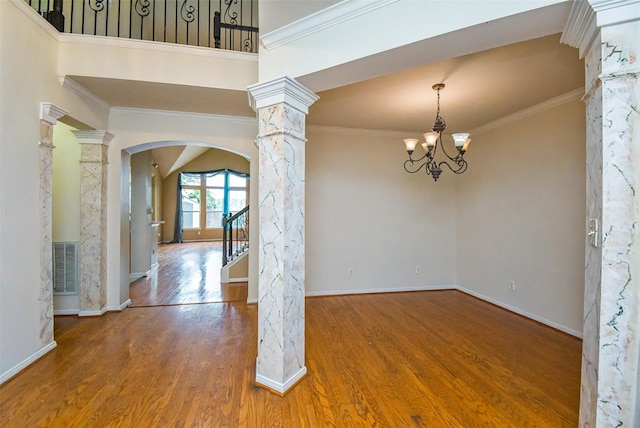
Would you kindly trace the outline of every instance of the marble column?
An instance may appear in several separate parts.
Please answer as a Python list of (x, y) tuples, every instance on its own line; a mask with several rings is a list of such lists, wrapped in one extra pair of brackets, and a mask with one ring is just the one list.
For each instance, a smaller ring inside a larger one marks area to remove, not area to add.
[(106, 310), (106, 272), (107, 252), (106, 245), (108, 145), (113, 136), (105, 131), (76, 131), (75, 134), (81, 146), (80, 223), (80, 258), (79, 262), (80, 316), (93, 316), (103, 314)]
[(574, 3), (573, 20), (565, 31), (575, 33), (569, 43), (578, 48), (585, 61), (585, 97), (587, 121), (587, 206), (585, 290), (580, 427), (639, 427), (640, 409), (637, 394), (639, 379), (640, 327), (640, 95), (638, 53), (640, 49), (640, 4), (632, 1), (589, 0)]
[(248, 87), (251, 107), (258, 113), (259, 129), (257, 140), (259, 151), (259, 289), (258, 314), (258, 353), (256, 365), (256, 384), (278, 394), (284, 394), (306, 374), (305, 357), (305, 316), (304, 312), (305, 296), (304, 282), (305, 268), (304, 226), (305, 222), (304, 206), (305, 178), (305, 119), (309, 106), (319, 98), (315, 94), (292, 79), (286, 77)]
[(53, 143), (53, 128), (59, 118), (66, 114), (63, 110), (49, 103), (41, 103), (40, 114), (39, 158), (40, 170), (40, 187), (41, 225), (40, 287), (39, 299), (40, 305), (40, 339), (43, 344), (53, 343), (53, 262), (52, 239), (52, 179)]

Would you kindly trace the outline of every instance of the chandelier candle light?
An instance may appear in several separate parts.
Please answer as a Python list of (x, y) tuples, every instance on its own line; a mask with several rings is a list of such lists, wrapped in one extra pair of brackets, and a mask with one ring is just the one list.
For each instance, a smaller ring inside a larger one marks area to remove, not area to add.
[[(461, 174), (467, 170), (467, 162), (463, 157), (471, 140), (468, 133), (456, 133), (452, 134), (457, 153), (454, 157), (448, 155), (442, 143), (442, 133), (446, 128), (446, 124), (444, 120), (440, 115), (440, 91), (445, 88), (445, 83), (439, 83), (432, 86), (433, 90), (437, 91), (437, 112), (435, 122), (431, 132), (424, 133), (425, 142), (421, 144), (426, 153), (420, 159), (413, 159), (412, 154), (420, 139), (409, 138), (404, 140), (409, 159), (404, 162), (404, 169), (410, 173), (415, 173), (425, 167), (425, 172), (430, 175), (437, 181), (442, 171), (441, 167), (444, 163), (453, 173)], [(435, 158), (438, 147), (438, 144), (442, 149), (443, 154), (452, 162), (453, 166), (445, 160), (438, 162)]]

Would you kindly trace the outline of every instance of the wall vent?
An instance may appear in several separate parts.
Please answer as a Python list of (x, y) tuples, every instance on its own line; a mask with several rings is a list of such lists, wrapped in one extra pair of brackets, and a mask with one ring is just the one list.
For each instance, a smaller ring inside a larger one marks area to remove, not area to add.
[(53, 245), (53, 260), (54, 294), (78, 294), (78, 242), (55, 242)]

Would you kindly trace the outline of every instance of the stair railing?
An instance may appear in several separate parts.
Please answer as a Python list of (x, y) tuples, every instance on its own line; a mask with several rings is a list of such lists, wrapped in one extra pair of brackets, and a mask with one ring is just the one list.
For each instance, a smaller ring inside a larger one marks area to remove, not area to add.
[(147, 40), (256, 53), (258, 44), (258, 0), (24, 0), (34, 9), (52, 24), (60, 32)]
[(249, 204), (247, 206), (233, 215), (229, 214), (222, 216), (223, 242), (223, 251), (222, 266), (224, 266), (243, 253), (249, 248)]

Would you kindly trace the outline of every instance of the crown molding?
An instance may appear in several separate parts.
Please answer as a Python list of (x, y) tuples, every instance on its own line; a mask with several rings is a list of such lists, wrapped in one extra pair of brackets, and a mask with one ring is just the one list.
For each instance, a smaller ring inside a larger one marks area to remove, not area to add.
[(179, 111), (161, 110), (125, 107), (114, 107), (110, 110), (112, 114), (133, 115), (141, 115), (151, 117), (164, 118), (198, 119), (213, 122), (249, 126), (257, 126), (257, 118), (253, 117), (249, 117), (222, 115)]
[(569, 102), (583, 99), (585, 89), (582, 87), (528, 108), (506, 116), (494, 121), (468, 131), (471, 134), (477, 134), (486, 132), (493, 129), (498, 128), (528, 117)]
[(372, 137), (377, 137), (406, 138), (407, 135), (413, 133), (410, 131), (404, 131), (382, 130), (359, 128), (336, 127), (320, 125), (310, 125), (305, 127), (307, 131), (313, 133), (337, 135), (354, 135)]
[(583, 59), (588, 51), (597, 34), (596, 17), (596, 13), (586, 0), (574, 1), (566, 24), (560, 40), (560, 42), (579, 49), (579, 58)]
[(371, 0), (367, 1), (355, 0), (344, 0), (336, 4), (312, 14), (265, 34), (260, 37), (261, 45), (267, 50), (273, 49), (280, 46), (288, 44), (294, 41), (331, 27), (338, 25), (344, 22), (369, 13), (377, 9), (399, 1), (400, 0)]
[(97, 96), (81, 85), (69, 77), (67, 76), (59, 76), (59, 80), (62, 87), (69, 90), (81, 98), (98, 107), (104, 110), (108, 113), (111, 108), (111, 105), (101, 98)]

